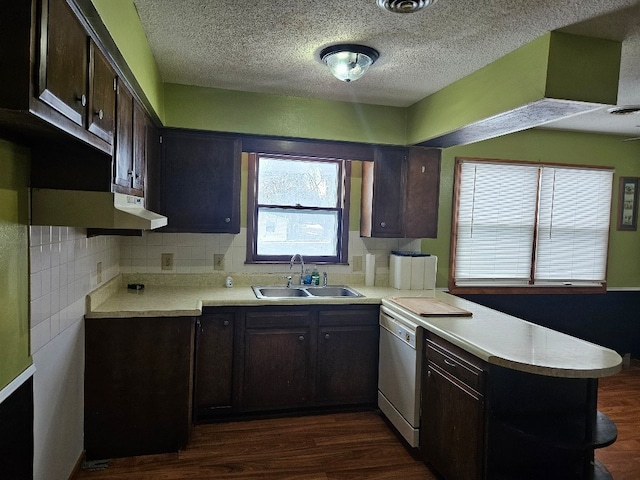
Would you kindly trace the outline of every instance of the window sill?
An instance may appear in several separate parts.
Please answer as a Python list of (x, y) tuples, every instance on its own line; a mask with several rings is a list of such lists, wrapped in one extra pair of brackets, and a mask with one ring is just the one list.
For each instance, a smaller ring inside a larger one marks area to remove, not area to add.
[(457, 294), (602, 294), (606, 293), (606, 284), (602, 284), (597, 286), (590, 286), (578, 285), (574, 286), (566, 285), (551, 286), (547, 285), (541, 286), (537, 285), (525, 286), (458, 286), (450, 283), (448, 289), (449, 293), (456, 295)]

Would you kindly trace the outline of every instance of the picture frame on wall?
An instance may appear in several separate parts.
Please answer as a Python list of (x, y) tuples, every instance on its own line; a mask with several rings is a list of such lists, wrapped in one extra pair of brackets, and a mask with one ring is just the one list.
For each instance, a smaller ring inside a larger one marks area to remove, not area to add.
[(639, 177), (620, 177), (619, 192), (618, 219), (617, 230), (637, 231), (638, 203), (638, 197)]

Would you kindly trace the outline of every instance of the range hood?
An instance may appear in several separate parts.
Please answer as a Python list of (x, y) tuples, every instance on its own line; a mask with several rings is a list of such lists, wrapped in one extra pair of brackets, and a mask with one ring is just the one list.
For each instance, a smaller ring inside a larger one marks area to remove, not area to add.
[(31, 225), (69, 226), (87, 228), (150, 230), (167, 225), (167, 218), (145, 209), (143, 198), (119, 193), (33, 188), (31, 194)]

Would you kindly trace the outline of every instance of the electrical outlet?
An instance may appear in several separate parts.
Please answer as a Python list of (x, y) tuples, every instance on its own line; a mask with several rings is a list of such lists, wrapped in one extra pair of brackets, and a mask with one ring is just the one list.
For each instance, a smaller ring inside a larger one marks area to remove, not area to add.
[(352, 268), (353, 272), (362, 272), (363, 270), (363, 257), (361, 256), (354, 256), (353, 259), (353, 264)]
[(214, 270), (219, 271), (225, 270), (224, 269), (224, 254), (214, 254), (213, 258), (214, 264)]
[(97, 275), (97, 284), (100, 284), (102, 281), (102, 262), (97, 262), (97, 269), (96, 267)]
[(171, 253), (164, 253), (162, 254), (161, 255), (161, 269), (164, 270), (173, 270), (173, 254)]

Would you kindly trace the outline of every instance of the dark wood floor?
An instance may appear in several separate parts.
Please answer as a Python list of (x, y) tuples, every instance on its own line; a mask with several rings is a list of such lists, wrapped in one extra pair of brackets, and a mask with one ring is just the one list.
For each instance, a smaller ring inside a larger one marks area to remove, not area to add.
[[(368, 479), (437, 480), (434, 474), (401, 443), (378, 413), (374, 412), (351, 413), (224, 423), (198, 426), (194, 428), (189, 448), (181, 453), (126, 459), (114, 459), (106, 469), (99, 471), (81, 471), (74, 479), (79, 480), (176, 480), (180, 479), (215, 480), (309, 480)], [(632, 367), (615, 376), (600, 380), (599, 409), (608, 415), (618, 426), (618, 439), (613, 445), (597, 452), (596, 456), (611, 472), (615, 480), (640, 480), (640, 362), (634, 361)]]

